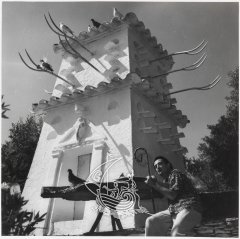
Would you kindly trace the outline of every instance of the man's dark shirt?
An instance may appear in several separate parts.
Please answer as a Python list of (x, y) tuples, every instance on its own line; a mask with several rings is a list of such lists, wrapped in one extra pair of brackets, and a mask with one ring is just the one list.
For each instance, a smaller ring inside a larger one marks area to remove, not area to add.
[(169, 188), (172, 191), (176, 192), (177, 194), (176, 198), (173, 200), (169, 200), (169, 208), (168, 208), (171, 214), (175, 214), (179, 213), (182, 209), (193, 209), (199, 212), (203, 211), (202, 210), (200, 201), (193, 186), (191, 181), (185, 174), (180, 171), (176, 169), (173, 169), (168, 178)]

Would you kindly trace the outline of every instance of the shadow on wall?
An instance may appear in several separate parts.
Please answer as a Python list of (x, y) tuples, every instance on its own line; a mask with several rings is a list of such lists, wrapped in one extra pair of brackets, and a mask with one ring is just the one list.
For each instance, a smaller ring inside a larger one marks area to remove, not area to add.
[(128, 149), (123, 144), (119, 144), (119, 146), (114, 139), (103, 124), (102, 125), (102, 126), (109, 137), (110, 138), (117, 149), (122, 158), (123, 158), (125, 165), (129, 172), (131, 172), (133, 168), (132, 167), (132, 166), (128, 161), (126, 157), (126, 156), (130, 156), (130, 153)]
[[(90, 121), (94, 126), (100, 126), (103, 122), (107, 122), (109, 126), (113, 125), (118, 124), (123, 120), (129, 117), (130, 111), (128, 104), (128, 98), (125, 102), (124, 98), (124, 94), (116, 96), (115, 92), (105, 97), (97, 100), (101, 104), (95, 103), (90, 102), (87, 107), (85, 105), (83, 108), (88, 110), (85, 112), (83, 117)], [(57, 109), (50, 114), (47, 114), (44, 120), (47, 124), (51, 126), (56, 133), (52, 132), (48, 135), (48, 139), (53, 139), (58, 135), (62, 135), (68, 130), (73, 127), (76, 122), (81, 116), (82, 112), (79, 114), (76, 110), (74, 104), (69, 104)], [(125, 107), (120, 107), (120, 103), (121, 101), (121, 105)], [(92, 108), (90, 113), (89, 108)]]
[[(51, 113), (46, 115), (44, 122), (52, 127), (56, 134), (57, 135), (62, 135), (70, 128), (75, 124), (79, 117), (75, 112), (74, 107), (74, 105), (70, 105), (72, 104), (65, 106), (61, 111), (58, 109), (57, 109)], [(48, 136), (50, 139), (54, 137), (55, 135), (52, 131)], [(67, 111), (66, 108), (66, 107), (68, 107)]]
[(119, 113), (119, 105), (117, 101), (114, 100), (112, 101), (108, 104), (108, 108), (107, 108), (109, 113), (109, 117), (108, 124), (110, 126), (120, 123), (121, 119), (119, 115), (120, 111)]

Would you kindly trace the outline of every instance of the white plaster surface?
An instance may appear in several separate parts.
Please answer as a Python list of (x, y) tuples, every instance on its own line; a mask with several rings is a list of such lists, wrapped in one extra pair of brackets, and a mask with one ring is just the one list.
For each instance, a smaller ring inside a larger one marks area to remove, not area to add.
[[(177, 128), (164, 111), (160, 111), (157, 105), (153, 105), (144, 97), (132, 90), (128, 85), (124, 88), (117, 88), (104, 94), (84, 99), (77, 99), (58, 108), (54, 108), (48, 111), (31, 168), (24, 190), (23, 195), (30, 202), (25, 206), (29, 210), (33, 209), (42, 213), (48, 212), (47, 220), (39, 225), (48, 228), (52, 222), (54, 226), (53, 235), (76, 235), (88, 231), (91, 227), (97, 215), (93, 208), (97, 204), (93, 201), (86, 202), (83, 220), (73, 221), (74, 202), (61, 199), (43, 199), (40, 195), (42, 186), (65, 186), (69, 184), (67, 178), (67, 169), (71, 168), (76, 171), (78, 155), (92, 153), (90, 172), (102, 163), (114, 159), (118, 159), (107, 175), (110, 182), (122, 174), (127, 175), (134, 169), (134, 176), (148, 176), (147, 166), (138, 165), (133, 159), (133, 151), (138, 147), (146, 147), (151, 163), (155, 156), (160, 154), (166, 156), (178, 168), (183, 169), (183, 159), (170, 151), (174, 146), (164, 145), (158, 142), (158, 138), (162, 136), (166, 137), (169, 133), (167, 129), (157, 133), (144, 133), (139, 127), (152, 127), (156, 121), (167, 122), (172, 126), (171, 134), (177, 134)], [(147, 41), (140, 40), (140, 34), (129, 33), (129, 29), (123, 27), (121, 31), (114, 31), (110, 34), (89, 43), (87, 47), (94, 52), (94, 57), (79, 47), (77, 50), (101, 71), (101, 75), (84, 62), (65, 55), (58, 74), (72, 82), (77, 83), (78, 89), (82, 90), (88, 85), (95, 86), (102, 81), (108, 82), (116, 75), (124, 79), (130, 70), (134, 72), (137, 67), (142, 74), (154, 74), (158, 72), (157, 65), (139, 68), (139, 64), (136, 60), (135, 54), (139, 54), (139, 58), (154, 58), (154, 50), (150, 49)], [(120, 219), (124, 228), (131, 228), (144, 225), (147, 214), (136, 214), (136, 216), (128, 216)], [(72, 88), (61, 80), (57, 78), (53, 95), (58, 97)], [(112, 230), (110, 216), (103, 216), (97, 231)], [(76, 136), (78, 129), (78, 122), (83, 116), (88, 124), (80, 141)], [(140, 42), (148, 51), (140, 54), (134, 47), (134, 41)], [(141, 118), (138, 112), (139, 108), (151, 112), (154, 117)], [(163, 210), (166, 206), (166, 200), (156, 200), (157, 210)], [(151, 83), (159, 92), (163, 90), (159, 79)], [(152, 205), (150, 200), (146, 201), (141, 201), (141, 205), (146, 207), (152, 213)], [(100, 149), (95, 145), (104, 142), (104, 146)], [(40, 229), (37, 234), (43, 234)], [(175, 143), (179, 144), (178, 138)], [(101, 169), (106, 170), (106, 166)], [(87, 109), (87, 111), (80, 110)]]
[[(33, 207), (36, 211), (40, 210), (42, 214), (52, 209), (53, 215), (49, 214), (51, 222), (60, 222), (71, 221), (73, 216), (73, 202), (61, 199), (55, 199), (52, 208), (49, 208), (50, 199), (44, 199), (40, 197), (40, 194), (42, 186), (64, 186), (69, 185), (67, 178), (67, 168), (76, 169), (77, 156), (83, 154), (92, 153), (92, 163), (100, 156), (93, 151), (94, 141), (105, 140), (106, 144), (102, 159), (104, 162), (108, 159), (120, 158), (119, 162), (114, 165), (108, 175), (110, 180), (118, 178), (121, 173), (128, 174), (132, 168), (132, 137), (130, 109), (131, 109), (129, 87), (126, 88), (108, 93), (108, 94), (90, 98), (87, 100), (66, 105), (61, 108), (53, 109), (46, 114), (44, 125), (32, 165), (23, 194), (29, 201), (27, 208), (31, 210)], [(75, 110), (75, 103), (85, 106), (89, 108), (89, 112), (85, 119), (89, 122), (88, 126), (90, 129), (81, 143), (77, 143), (76, 135), (72, 134), (59, 144), (60, 139), (75, 125), (80, 115)], [(87, 229), (92, 225), (92, 221), (95, 220), (96, 213), (92, 213), (83, 220), (86, 225), (83, 230)], [(101, 221), (99, 230), (105, 230), (110, 229), (108, 224), (109, 216), (104, 216)], [(134, 227), (134, 217), (125, 219), (126, 227)], [(118, 106), (114, 110), (114, 116), (112, 113), (112, 108), (108, 109), (109, 103), (116, 101)], [(62, 150), (62, 155), (59, 159), (55, 154)], [(87, 211), (93, 202), (86, 202)], [(112, 118), (117, 115), (118, 121)], [(55, 174), (55, 169), (60, 171)]]
[[(121, 31), (116, 30), (102, 37), (96, 41), (89, 43), (86, 47), (95, 54), (92, 56), (84, 49), (75, 44), (75, 49), (86, 59), (101, 72), (97, 71), (87, 63), (80, 59), (75, 59), (67, 53), (64, 55), (63, 60), (60, 67), (59, 75), (74, 84), (75, 84), (78, 89), (82, 90), (88, 85), (96, 87), (98, 83), (102, 82), (110, 82), (113, 77), (118, 76), (123, 80), (130, 71), (129, 62), (127, 28), (123, 27)], [(73, 88), (68, 84), (64, 82), (60, 79), (56, 79), (55, 88), (59, 83), (71, 89)], [(53, 96), (60, 97), (62, 93), (58, 89), (54, 89)]]

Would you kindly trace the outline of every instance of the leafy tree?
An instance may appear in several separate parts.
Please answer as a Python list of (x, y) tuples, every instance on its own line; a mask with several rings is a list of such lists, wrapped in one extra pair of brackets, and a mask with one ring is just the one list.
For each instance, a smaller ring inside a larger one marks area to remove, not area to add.
[[(36, 229), (36, 224), (44, 220), (46, 213), (40, 216), (38, 211), (37, 215), (32, 210), (31, 212), (22, 209), (27, 202), (21, 195), (20, 184), (22, 189), (23, 187), (30, 168), (41, 130), (42, 124), (42, 119), (37, 120), (32, 116), (28, 116), (25, 122), (21, 120), (15, 124), (12, 124), (10, 131), (9, 141), (2, 145), (2, 182), (1, 189), (2, 195), (2, 199), (1, 203), (2, 207), (1, 211), (2, 215), (2, 235), (28, 235)], [(2, 118), (8, 118), (5, 116), (6, 108), (3, 111), (3, 107), (8, 107), (2, 102)]]
[(34, 116), (28, 116), (25, 122), (21, 121), (12, 124), (12, 128), (10, 130), (10, 137), (9, 135), (10, 140), (6, 142), (2, 146), (2, 181), (10, 183), (19, 183), (22, 189), (23, 188), (30, 168), (35, 151), (39, 137), (42, 125), (42, 119), (37, 120)]
[(18, 184), (11, 184), (3, 183), (2, 186), (2, 235), (28, 235), (36, 229), (36, 224), (44, 220), (46, 213), (40, 216), (38, 211), (37, 215), (33, 212), (29, 212), (26, 210), (22, 210), (22, 208), (27, 202), (24, 198), (20, 196), (19, 191), (14, 191), (14, 187), (18, 186), (16, 185)]
[(204, 161), (208, 160), (211, 168), (221, 173), (227, 184), (229, 186), (232, 188), (238, 188), (238, 123), (238, 98), (239, 92), (238, 88), (239, 84), (239, 72), (238, 68), (228, 74), (230, 79), (228, 86), (232, 88), (230, 96), (226, 98), (228, 102), (226, 115), (220, 117), (216, 125), (208, 125), (208, 129), (210, 130), (210, 135), (203, 138), (203, 142), (198, 146), (200, 160)]
[(213, 168), (211, 166), (210, 162), (207, 160), (202, 160), (198, 158), (197, 159), (193, 158), (189, 158), (191, 159), (185, 159), (186, 166), (186, 170), (189, 176), (192, 180), (195, 185), (196, 189), (199, 191), (220, 191), (227, 190), (228, 188), (222, 174)]

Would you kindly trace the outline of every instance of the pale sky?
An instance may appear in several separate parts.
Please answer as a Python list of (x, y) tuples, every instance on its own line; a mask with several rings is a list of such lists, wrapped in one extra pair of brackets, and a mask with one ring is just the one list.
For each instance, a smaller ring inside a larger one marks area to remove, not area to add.
[[(173, 97), (177, 98), (177, 108), (187, 115), (190, 121), (184, 129), (179, 129), (180, 132), (184, 132), (186, 137), (181, 140), (181, 144), (189, 149), (187, 156), (197, 156), (197, 148), (203, 137), (209, 135), (208, 124), (216, 124), (220, 116), (226, 112), (226, 97), (230, 91), (227, 85), (227, 73), (238, 66), (238, 55), (239, 51), (238, 44), (238, 13), (239, 9), (238, 2), (183, 2), (75, 2), (2, 2), (2, 92), (6, 103), (10, 104), (11, 111), (7, 112), (9, 120), (2, 120), (2, 144), (7, 139), (12, 122), (16, 122), (21, 118), (25, 119), (31, 109), (32, 103), (37, 103), (41, 99), (50, 99), (43, 89), (52, 91), (56, 79), (45, 73), (34, 72), (24, 66), (18, 55), (18, 51), (24, 54), (25, 47), (36, 62), (45, 56), (52, 65), (57, 73), (59, 69), (61, 60), (60, 55), (54, 55), (52, 45), (58, 42), (58, 38), (49, 28), (44, 19), (44, 14), (50, 13), (57, 22), (62, 22), (67, 25), (77, 34), (82, 31), (86, 31), (92, 17), (99, 22), (108, 21), (112, 18), (112, 8), (115, 7), (122, 13), (134, 12), (157, 39), (169, 53), (190, 49), (194, 47), (204, 39), (208, 41), (206, 51), (207, 59), (201, 67), (194, 71), (173, 73), (168, 76), (168, 81), (174, 85), (172, 91), (190, 87), (206, 85), (218, 75), (223, 76), (221, 81), (214, 89), (207, 91), (195, 91), (177, 94)], [(187, 66), (196, 61), (200, 55), (195, 56), (175, 56), (173, 70), (183, 66)]]

